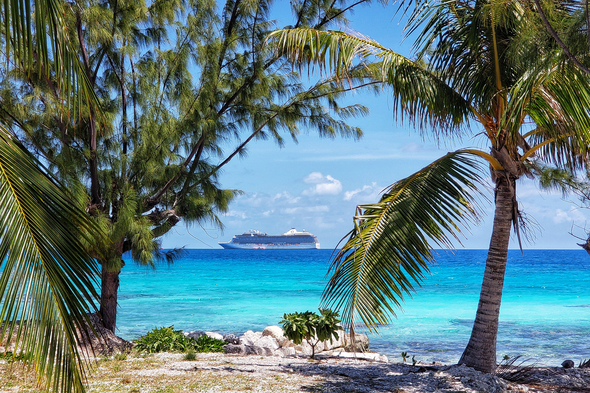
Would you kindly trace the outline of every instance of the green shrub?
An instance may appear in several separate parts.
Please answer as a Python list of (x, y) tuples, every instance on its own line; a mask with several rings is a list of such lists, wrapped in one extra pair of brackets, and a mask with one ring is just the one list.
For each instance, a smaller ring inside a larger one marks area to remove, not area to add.
[(185, 355), (183, 360), (192, 361), (196, 360), (196, 356), (195, 351), (191, 349)]
[(27, 363), (33, 358), (30, 354), (22, 354), (24, 353), (15, 354), (10, 351), (6, 351), (8, 352), (1, 352), (0, 355), (0, 360), (4, 360), (11, 363), (13, 362), (17, 362), (21, 361)]
[(192, 349), (196, 352), (202, 353), (209, 352), (224, 352), (224, 347), (227, 343), (225, 341), (213, 338), (206, 335), (202, 335), (195, 340), (191, 339), (194, 343)]
[(340, 320), (337, 313), (328, 309), (319, 309), (320, 315), (310, 311), (300, 313), (284, 314), (283, 319), (279, 322), (282, 326), (285, 336), (291, 340), (296, 344), (301, 344), (304, 338), (312, 348), (312, 353), (311, 358), (313, 359), (315, 355), (315, 347), (319, 342), (329, 340), (332, 342), (332, 338), (339, 339), (337, 331), (342, 330), (339, 324)]
[(204, 335), (195, 340), (184, 335), (181, 330), (174, 330), (174, 326), (166, 327), (156, 328), (135, 340), (137, 350), (150, 353), (165, 352), (183, 352), (192, 351), (201, 353), (208, 352), (224, 352), (223, 346), (227, 344), (223, 340), (214, 339)]
[(141, 351), (144, 351), (149, 353), (166, 352), (184, 352), (188, 349), (189, 339), (183, 334), (181, 330), (174, 330), (174, 326), (166, 327), (156, 328), (142, 336), (135, 341), (137, 344), (136, 348)]

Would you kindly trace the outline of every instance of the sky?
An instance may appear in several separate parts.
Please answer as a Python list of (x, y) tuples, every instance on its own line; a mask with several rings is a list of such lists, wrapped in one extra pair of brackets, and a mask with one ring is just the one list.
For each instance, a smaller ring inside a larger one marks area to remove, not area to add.
[[(359, 141), (338, 137), (334, 139), (323, 139), (312, 131), (302, 130), (297, 144), (285, 135), (285, 144), (281, 149), (274, 141), (255, 141), (249, 145), (247, 157), (235, 159), (225, 166), (220, 178), (223, 188), (240, 189), (245, 193), (234, 200), (228, 213), (219, 215), (225, 227), (222, 231), (209, 224), (187, 226), (182, 221), (162, 239), (163, 248), (185, 247), (190, 248), (220, 248), (218, 242), (227, 242), (235, 235), (251, 230), (258, 230), (272, 235), (281, 234), (293, 228), (310, 232), (317, 236), (322, 249), (333, 249), (353, 227), (353, 217), (357, 205), (378, 201), (384, 188), (422, 168), (448, 152), (463, 147), (487, 148), (483, 139), (466, 139), (454, 144), (438, 144), (436, 140), (423, 136), (409, 124), (394, 120), (391, 93), (385, 90), (382, 94), (356, 93), (347, 98), (348, 103), (357, 102), (370, 108), (370, 115), (349, 121), (363, 129), (364, 135)], [(537, 223), (534, 241), (522, 243), (524, 248), (543, 249), (575, 249), (580, 240), (573, 236), (585, 237), (584, 228), (590, 212), (579, 207), (576, 198), (564, 199), (560, 192), (541, 191), (534, 180), (525, 179), (518, 182), (517, 192), (520, 209), (526, 213), (527, 217)], [(411, 56), (411, 39), (403, 41), (403, 26), (394, 6), (385, 7), (375, 4), (369, 7), (358, 8), (350, 18), (351, 23), (349, 27), (406, 56)], [(455, 248), (488, 249), (493, 219), (492, 188), (489, 184), (484, 191), (484, 216), (478, 225), (469, 227), (455, 244)], [(290, 19), (287, 1), (277, 1), (279, 6), (275, 13), (278, 26), (287, 25)], [(513, 236), (509, 247), (519, 248), (517, 239)]]

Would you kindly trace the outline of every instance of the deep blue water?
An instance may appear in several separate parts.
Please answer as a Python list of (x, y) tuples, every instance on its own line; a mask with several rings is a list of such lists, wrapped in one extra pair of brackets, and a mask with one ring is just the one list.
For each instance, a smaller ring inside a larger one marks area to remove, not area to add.
[[(184, 257), (170, 266), (158, 266), (155, 270), (138, 266), (129, 259), (121, 274), (118, 322), (119, 334), (128, 339), (135, 338), (153, 328), (172, 325), (181, 330), (207, 330), (238, 334), (248, 330), (262, 330), (266, 325), (277, 325), (284, 312), (317, 310), (332, 250), (281, 251), (277, 250), (188, 250)], [(500, 318), (498, 341), (498, 357), (519, 355), (545, 365), (558, 365), (568, 357), (577, 362), (590, 356), (590, 257), (584, 250), (525, 250), (523, 255), (518, 251), (510, 251)], [(459, 250), (454, 253), (439, 251), (436, 265), (412, 298), (406, 300), (404, 308), (390, 326), (381, 328), (378, 336), (370, 335), (370, 348), (389, 356), (391, 360), (401, 361), (400, 352), (405, 351), (423, 361), (457, 362), (468, 340), (476, 310), (485, 262), (486, 250)]]

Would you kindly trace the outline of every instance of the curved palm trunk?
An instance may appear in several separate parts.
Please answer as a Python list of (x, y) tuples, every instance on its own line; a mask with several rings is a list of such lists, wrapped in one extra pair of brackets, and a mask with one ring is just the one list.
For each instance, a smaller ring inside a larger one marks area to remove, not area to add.
[(496, 369), (496, 342), (500, 309), (509, 242), (515, 207), (514, 203), (515, 181), (503, 177), (498, 179), (496, 187), (495, 214), (489, 251), (487, 257), (486, 264), (476, 317), (469, 342), (459, 362), (480, 371), (490, 373)]

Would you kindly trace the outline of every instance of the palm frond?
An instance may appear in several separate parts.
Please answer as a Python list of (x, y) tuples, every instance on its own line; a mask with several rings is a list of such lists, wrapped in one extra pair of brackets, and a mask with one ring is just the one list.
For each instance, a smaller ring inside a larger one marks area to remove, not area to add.
[(279, 53), (287, 57), (290, 61), (299, 66), (318, 67), (321, 72), (327, 71), (332, 72), (340, 79), (348, 79), (350, 70), (354, 69), (355, 61), (380, 70), (380, 80), (392, 88), (395, 101), (394, 105), (399, 108), (401, 117), (407, 116), (408, 120), (423, 130), (431, 128), (433, 132), (457, 133), (473, 112), (472, 105), (434, 73), (424, 68), (421, 63), (409, 59), (369, 38), (338, 31), (322, 31), (309, 28), (278, 30), (272, 33), (269, 39), (272, 44), (277, 46)]
[(511, 89), (512, 99), (509, 104), (508, 111), (515, 112), (520, 111), (527, 114), (534, 122), (537, 127), (534, 131), (529, 133), (527, 142), (534, 150), (529, 153), (546, 162), (551, 162), (562, 168), (566, 168), (573, 172), (585, 167), (585, 156), (590, 144), (590, 116), (586, 108), (590, 106), (590, 86), (585, 75), (580, 71), (571, 67), (556, 65), (535, 70), (529, 77), (525, 77)]
[(16, 347), (14, 354), (22, 354), (32, 361), (40, 380), (44, 377), (49, 388), (56, 392), (84, 392), (83, 380), (88, 367), (76, 345), (81, 342), (88, 311), (94, 311), (98, 296), (95, 289), (99, 273), (95, 262), (82, 246), (83, 242), (96, 243), (93, 237), (98, 236), (94, 226), (85, 212), (75, 206), (45, 172), (39, 169), (39, 163), (4, 130), (0, 129), (0, 266), (1, 273), (0, 278), (0, 341), (5, 342), (15, 339)]
[(452, 238), (458, 239), (461, 228), (478, 221), (480, 213), (477, 183), (481, 183), (480, 175), (481, 167), (467, 152), (458, 151), (448, 154), (410, 176), (388, 187), (378, 203), (358, 206), (359, 214), (354, 217), (355, 227), (349, 234), (347, 242), (333, 259), (329, 272), (331, 276), (322, 296), (322, 305), (340, 311), (343, 323), (353, 330), (357, 316), (370, 331), (376, 331), (380, 325), (389, 323), (391, 316), (395, 317), (395, 309), (400, 308), (406, 295), (410, 295), (429, 270), (428, 265), (434, 261), (432, 247), (452, 248)]
[(72, 34), (64, 20), (64, 2), (57, 0), (43, 0), (39, 1), (23, 0), (8, 0), (0, 3), (0, 18), (4, 32), (7, 57), (13, 55), (16, 66), (23, 68), (29, 75), (34, 69), (38, 73), (54, 79), (62, 95), (61, 99), (69, 103), (74, 96), (78, 106), (99, 102), (70, 39)]

